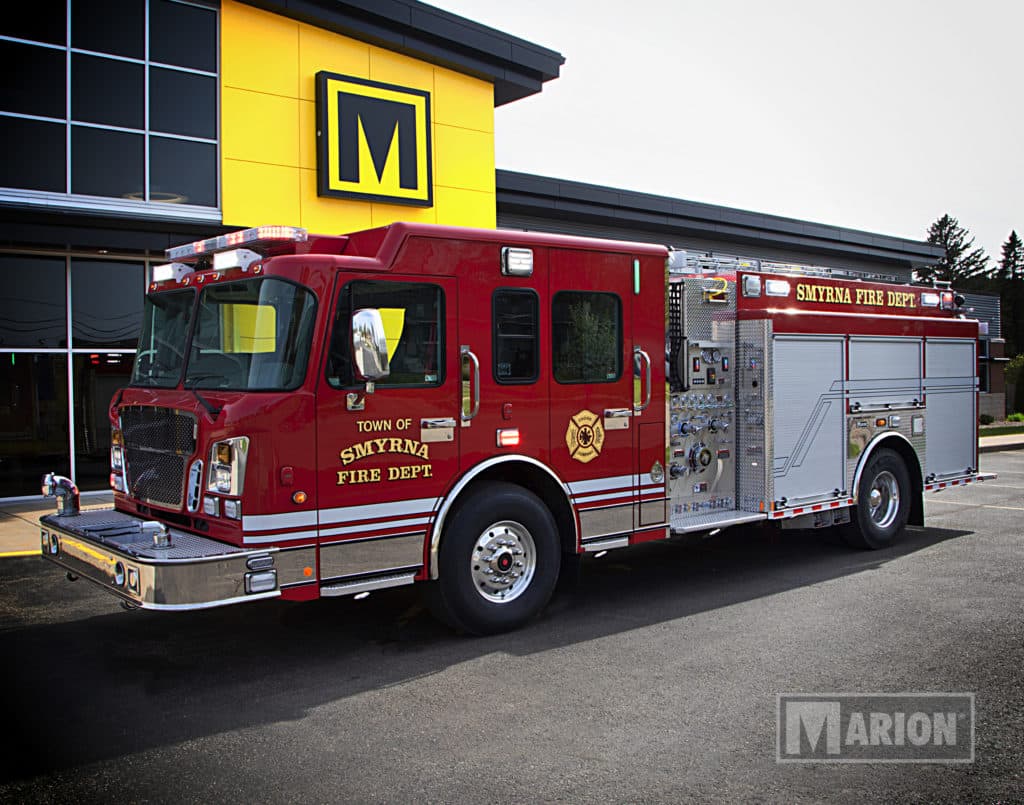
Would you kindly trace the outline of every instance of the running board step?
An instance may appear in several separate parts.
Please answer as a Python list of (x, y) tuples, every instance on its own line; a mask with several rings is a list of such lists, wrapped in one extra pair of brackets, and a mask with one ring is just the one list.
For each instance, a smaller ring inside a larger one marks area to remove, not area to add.
[(725, 511), (692, 518), (671, 527), (672, 534), (680, 534), (689, 533), (766, 520), (767, 516), (761, 513), (753, 513), (734, 511)]
[(329, 597), (343, 596), (407, 585), (414, 583), (417, 572), (406, 573), (370, 578), (364, 578), (342, 583), (331, 584), (320, 588), (320, 596)]
[(629, 547), (629, 537), (625, 535), (621, 536), (608, 538), (599, 538), (582, 544), (585, 552), (597, 552), (625, 547)]

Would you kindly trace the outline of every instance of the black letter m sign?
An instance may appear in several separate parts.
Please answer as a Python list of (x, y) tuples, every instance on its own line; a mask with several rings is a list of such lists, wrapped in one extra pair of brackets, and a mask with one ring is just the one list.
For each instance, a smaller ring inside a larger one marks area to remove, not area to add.
[(430, 96), (428, 92), (320, 71), (317, 76), (318, 195), (427, 206), (432, 206), (432, 183), (430, 125)]

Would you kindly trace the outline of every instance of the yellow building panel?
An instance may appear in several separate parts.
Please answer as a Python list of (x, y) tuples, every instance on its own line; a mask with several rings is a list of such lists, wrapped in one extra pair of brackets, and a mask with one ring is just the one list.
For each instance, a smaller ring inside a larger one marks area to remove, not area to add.
[[(364, 229), (403, 220), (490, 227), (495, 223), (493, 88), (490, 83), (230, 0), (223, 0), (221, 8), (221, 109), (223, 221), (229, 225), (252, 226), (264, 223), (294, 223), (315, 231), (336, 233)], [(352, 198), (329, 198), (317, 196), (316, 74), (322, 71), (430, 92), (433, 207), (421, 207)]]
[(298, 23), (281, 16), (266, 12), (229, 0), (224, 0), (221, 7), (221, 72), (223, 85), (294, 98), (298, 96), (299, 76), (299, 46)]
[(435, 186), (494, 192), (495, 185), (494, 140), (493, 134), (441, 125), (434, 125), (435, 166), (434, 173)]
[(296, 223), (312, 232), (323, 234), (342, 234), (372, 228), (373, 224), (371, 205), (361, 201), (319, 197), (317, 193), (317, 185), (316, 170), (299, 170), (302, 194), (300, 216)]
[(316, 73), (321, 70), (360, 77), (368, 77), (370, 68), (370, 45), (308, 25), (299, 24), (299, 97), (308, 101), (315, 101), (316, 96), (315, 79)]
[(372, 80), (434, 93), (434, 69), (432, 65), (395, 53), (375, 47), (370, 47), (370, 72), (367, 77)]
[(375, 202), (370, 205), (372, 209), (372, 227), (378, 227), (401, 221), (433, 224), (438, 223), (436, 207), (418, 207)]
[(222, 93), (222, 116), (225, 121), (232, 121), (232, 125), (224, 125), (222, 135), (222, 153), (224, 158), (297, 167), (300, 163), (300, 123), (299, 119), (300, 103), (297, 99), (225, 87)]
[[(316, 116), (316, 106), (314, 102), (305, 100), (299, 100), (299, 164), (300, 168), (316, 170), (317, 165)], [(316, 191), (315, 183), (312, 190)]]
[(434, 67), (434, 120), (436, 123), (494, 133), (494, 89), (492, 84), (439, 67)]
[(439, 224), (487, 228), (494, 228), (496, 224), (496, 196), (494, 192), (480, 192), (437, 186), (434, 191)]
[(249, 227), (267, 224), (295, 224), (300, 218), (299, 192), (299, 169), (293, 168), (229, 159), (224, 159), (222, 164), (223, 198), (223, 224)]

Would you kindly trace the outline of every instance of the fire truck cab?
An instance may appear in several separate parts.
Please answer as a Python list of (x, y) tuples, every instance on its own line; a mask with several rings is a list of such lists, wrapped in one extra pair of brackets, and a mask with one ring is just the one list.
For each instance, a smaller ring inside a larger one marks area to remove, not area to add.
[(168, 264), (154, 270), (132, 382), (111, 401), (113, 510), (80, 512), (72, 482), (47, 475), (42, 491), (58, 496), (58, 513), (42, 517), (42, 556), (116, 594), (127, 606), (176, 610), (274, 598), (304, 600), (424, 582), (435, 613), (462, 630), (480, 634), (515, 628), (544, 608), (562, 568), (584, 554), (754, 521), (797, 527), (841, 526), (852, 544), (873, 549), (890, 544), (907, 523), (923, 522), (922, 492), (977, 480), (976, 322), (960, 317), (952, 290), (841, 279), (820, 270), (736, 260), (709, 265), (706, 259), (656, 246), (529, 233), (396, 224), (345, 236), (314, 236), (292, 227), (261, 227), (171, 249)]

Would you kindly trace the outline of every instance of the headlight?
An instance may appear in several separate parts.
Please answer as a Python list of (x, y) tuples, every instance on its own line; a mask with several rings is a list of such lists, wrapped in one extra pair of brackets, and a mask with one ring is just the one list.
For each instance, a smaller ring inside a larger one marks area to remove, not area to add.
[(209, 471), (207, 481), (207, 491), (237, 496), (241, 496), (243, 491), (249, 444), (249, 437), (236, 437), (216, 442), (211, 448)]
[(230, 466), (219, 465), (215, 465), (214, 470), (214, 485), (215, 490), (226, 494), (231, 492), (232, 482), (232, 474)]

